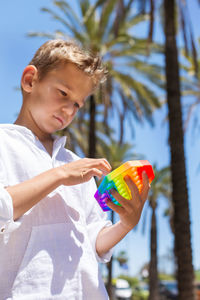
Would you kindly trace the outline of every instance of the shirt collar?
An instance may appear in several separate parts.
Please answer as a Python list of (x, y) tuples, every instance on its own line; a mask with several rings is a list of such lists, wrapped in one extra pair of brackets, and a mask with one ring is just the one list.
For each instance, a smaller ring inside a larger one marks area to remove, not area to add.
[(64, 136), (61, 137), (57, 135), (53, 135), (54, 141), (53, 147), (53, 151), (55, 151), (57, 149), (64, 148), (66, 143), (67, 138), (68, 137)]
[[(38, 137), (34, 135), (34, 134), (31, 130), (24, 126), (13, 124), (1, 124), (1, 128), (6, 128), (11, 130), (15, 130), (22, 134), (24, 136), (25, 136), (35, 142), (38, 141)], [(61, 137), (55, 134), (52, 135), (52, 136), (54, 140), (54, 147), (57, 148), (65, 147), (67, 137), (65, 136), (61, 136)]]

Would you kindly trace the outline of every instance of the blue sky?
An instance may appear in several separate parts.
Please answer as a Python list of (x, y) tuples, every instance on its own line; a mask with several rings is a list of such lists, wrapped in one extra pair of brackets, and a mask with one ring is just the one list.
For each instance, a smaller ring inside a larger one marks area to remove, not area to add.
[[(0, 2), (0, 37), (1, 41), (0, 54), (0, 88), (1, 92), (0, 101), (0, 123), (13, 123), (20, 108), (22, 101), (20, 92), (14, 89), (20, 86), (20, 80), (23, 69), (31, 59), (37, 49), (44, 41), (42, 38), (27, 38), (26, 34), (31, 31), (41, 31), (52, 32), (60, 26), (47, 15), (39, 10), (43, 6), (50, 6), (53, 1), (47, 0), (9, 0)], [(156, 163), (158, 167), (163, 167), (169, 164), (169, 147), (167, 143), (168, 137), (168, 126), (164, 119), (166, 115), (166, 108), (164, 108), (154, 114), (155, 123), (156, 127), (152, 128), (147, 123), (142, 126), (136, 124), (135, 139), (131, 138), (127, 127), (126, 139), (135, 145), (135, 151), (144, 155), (152, 164)], [(199, 190), (200, 174), (197, 170), (200, 160), (199, 152), (200, 146), (200, 138), (194, 138), (191, 125), (185, 137), (186, 162), (188, 178), (189, 199), (190, 203), (193, 256), (193, 261), (195, 269), (200, 268), (200, 217), (199, 219), (200, 211)], [(143, 264), (149, 260), (149, 233), (150, 229), (149, 224), (150, 221), (149, 214), (144, 212), (137, 229), (127, 235), (127, 236), (116, 248), (115, 252), (116, 254), (121, 250), (127, 251), (129, 259), (129, 275), (137, 275)], [(173, 238), (170, 231), (167, 219), (162, 217), (164, 209), (166, 206), (165, 202), (161, 199), (158, 210), (159, 256), (164, 256), (168, 254), (173, 245)], [(193, 27), (195, 35), (200, 37), (200, 24), (199, 20), (200, 10), (195, 4), (196, 0), (188, 1), (190, 5), (189, 7), (194, 26)], [(144, 218), (146, 218), (146, 230), (144, 235), (141, 234)], [(116, 264), (114, 269), (116, 276), (120, 271)], [(145, 210), (149, 207), (146, 203)], [(165, 261), (166, 265), (169, 262)]]

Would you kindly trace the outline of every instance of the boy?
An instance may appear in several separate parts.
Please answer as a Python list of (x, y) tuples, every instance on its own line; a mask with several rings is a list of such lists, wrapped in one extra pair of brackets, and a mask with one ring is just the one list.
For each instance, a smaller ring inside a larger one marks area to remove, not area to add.
[(58, 138), (53, 133), (64, 128), (70, 124), (79, 108), (83, 106), (87, 98), (105, 77), (105, 71), (100, 62), (99, 58), (87, 53), (74, 43), (61, 40), (50, 40), (41, 46), (28, 66), (24, 69), (21, 80), (23, 102), (21, 110), (15, 124), (5, 124), (0, 126), (1, 143), (0, 148), (0, 274), (0, 299), (28, 300), (67, 299), (84, 299), (93, 300), (108, 299), (98, 268), (98, 261), (103, 262), (109, 261), (113, 247), (136, 225), (139, 220), (144, 203), (147, 198), (149, 187), (147, 174), (143, 174), (144, 187), (141, 195), (130, 178), (125, 178), (132, 194), (132, 200), (127, 201), (116, 192), (112, 194), (122, 204), (122, 208), (108, 202), (109, 207), (119, 214), (120, 221), (113, 225), (106, 218), (94, 198), (96, 188), (93, 177), (100, 177), (111, 171), (110, 164), (104, 159), (81, 159), (70, 151), (65, 149), (65, 137)]

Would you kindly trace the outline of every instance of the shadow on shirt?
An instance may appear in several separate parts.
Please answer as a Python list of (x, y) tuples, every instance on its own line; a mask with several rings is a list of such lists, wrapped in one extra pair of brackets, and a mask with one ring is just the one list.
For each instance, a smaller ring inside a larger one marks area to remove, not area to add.
[[(4, 252), (7, 248), (8, 257), (11, 261), (9, 269), (16, 275), (13, 279), (12, 296), (38, 295), (43, 295), (44, 298), (50, 295), (60, 295), (67, 292), (68, 296), (77, 293), (78, 283), (80, 279), (80, 262), (86, 248), (85, 241), (85, 231), (86, 229), (78, 211), (66, 204), (58, 193), (45, 198), (36, 205), (26, 214), (21, 219), (21, 226), (11, 234), (5, 247)], [(15, 272), (16, 264), (19, 264), (20, 260), (22, 262)], [(7, 287), (0, 285), (0, 290)], [(6, 295), (12, 291), (6, 290)]]

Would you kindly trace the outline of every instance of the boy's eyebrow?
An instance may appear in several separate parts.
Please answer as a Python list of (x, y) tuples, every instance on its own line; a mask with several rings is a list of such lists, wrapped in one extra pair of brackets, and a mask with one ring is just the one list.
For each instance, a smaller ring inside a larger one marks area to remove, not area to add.
[(61, 80), (57, 80), (59, 84), (61, 84), (70, 90), (73, 90), (72, 87), (71, 87), (65, 82)]

